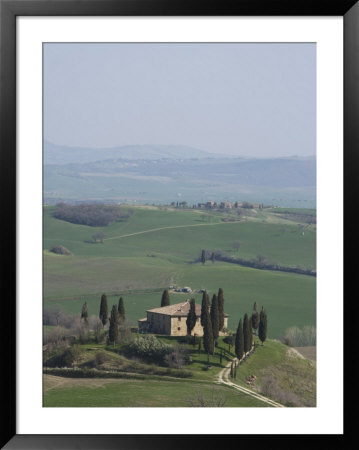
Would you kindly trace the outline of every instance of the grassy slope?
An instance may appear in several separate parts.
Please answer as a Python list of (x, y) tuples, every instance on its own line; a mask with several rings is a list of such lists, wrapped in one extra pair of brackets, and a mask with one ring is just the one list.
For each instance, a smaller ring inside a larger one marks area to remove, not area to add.
[[(116, 238), (107, 240), (102, 244), (90, 244), (84, 242), (101, 229), (73, 224), (53, 219), (51, 215), (52, 207), (46, 207), (44, 218), (44, 307), (58, 302), (68, 311), (79, 313), (83, 301), (88, 301), (90, 314), (98, 314), (100, 294), (107, 292), (110, 305), (116, 303), (120, 294), (125, 296), (127, 319), (135, 321), (145, 315), (145, 310), (159, 304), (161, 290), (170, 284), (188, 285), (196, 289), (205, 288), (215, 293), (221, 286), (225, 291), (226, 311), (229, 315), (229, 327), (234, 329), (240, 317), (246, 312), (250, 313), (254, 300), (266, 307), (268, 313), (270, 337), (278, 337), (291, 325), (301, 326), (315, 324), (315, 279), (311, 277), (250, 269), (227, 263), (187, 264), (199, 256), (201, 248), (216, 249), (237, 252), (232, 249), (232, 244), (236, 239), (241, 241), (240, 255), (249, 259), (260, 253), (283, 264), (299, 264), (315, 266), (315, 229), (307, 229), (304, 235), (296, 224), (284, 224), (275, 217), (260, 213), (253, 221), (205, 226), (200, 224), (219, 223), (220, 217), (218, 213), (186, 211), (159, 210), (155, 208), (135, 208), (135, 214), (126, 222), (119, 222), (103, 228), (106, 238)], [(120, 236), (154, 228), (178, 225), (201, 225), (195, 227), (164, 230), (122, 238)], [(54, 244), (63, 244), (75, 255), (70, 257), (52, 254), (47, 251)], [(172, 297), (172, 302), (183, 301), (187, 296), (177, 295)], [(202, 217), (204, 213), (209, 216), (208, 222)], [(200, 302), (200, 295), (195, 297)]]
[[(265, 378), (269, 377), (275, 380), (277, 385), (283, 390), (296, 394), (303, 406), (315, 406), (316, 400), (316, 363), (307, 359), (303, 359), (293, 355), (290, 348), (276, 341), (268, 340), (262, 345), (258, 345), (255, 352), (237, 369), (237, 379), (233, 381), (240, 385), (248, 387), (245, 381), (246, 377), (253, 374), (257, 377), (256, 384), (256, 388), (260, 389)], [(280, 401), (275, 395), (271, 395), (275, 400)]]

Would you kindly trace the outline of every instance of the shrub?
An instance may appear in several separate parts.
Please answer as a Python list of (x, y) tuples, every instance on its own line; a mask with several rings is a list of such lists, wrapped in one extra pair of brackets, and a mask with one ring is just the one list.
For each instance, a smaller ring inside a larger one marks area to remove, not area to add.
[(57, 246), (53, 246), (50, 250), (50, 252), (52, 252), (56, 254), (67, 255), (69, 256), (73, 254), (65, 247), (61, 245), (55, 245)]
[(174, 346), (171, 352), (164, 355), (164, 363), (167, 365), (172, 368), (181, 369), (185, 364), (189, 364), (190, 361), (189, 352), (185, 346), (181, 345), (178, 345)]
[(284, 338), (282, 339), (285, 344), (291, 346), (316, 346), (316, 328), (313, 326), (304, 326), (302, 329), (298, 327), (294, 326), (287, 329)]
[(101, 350), (100, 350), (96, 352), (95, 357), (95, 365), (97, 366), (102, 364), (108, 361), (109, 361), (110, 357), (109, 356), (105, 351)]
[(172, 346), (164, 343), (152, 335), (145, 335), (136, 337), (125, 346), (125, 352), (131, 356), (137, 356), (142, 358), (149, 359), (158, 363), (162, 362), (165, 355), (170, 353), (172, 350)]

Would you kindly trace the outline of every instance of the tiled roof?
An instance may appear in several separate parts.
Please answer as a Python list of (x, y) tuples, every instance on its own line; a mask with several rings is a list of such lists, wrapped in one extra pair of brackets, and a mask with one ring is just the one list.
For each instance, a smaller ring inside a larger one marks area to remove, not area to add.
[[(146, 311), (149, 312), (161, 314), (173, 316), (187, 316), (190, 308), (190, 303), (188, 299), (186, 302), (184, 302), (167, 306), (163, 307), (156, 308), (148, 310)], [(201, 306), (200, 304), (196, 304), (196, 315), (198, 318), (201, 314)], [(229, 315), (225, 314), (225, 318)]]

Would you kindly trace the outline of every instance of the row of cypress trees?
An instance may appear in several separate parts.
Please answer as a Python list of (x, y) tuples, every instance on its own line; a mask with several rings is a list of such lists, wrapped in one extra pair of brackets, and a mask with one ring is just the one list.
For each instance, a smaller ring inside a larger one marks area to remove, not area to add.
[(260, 314), (258, 314), (257, 307), (257, 303), (254, 302), (253, 313), (250, 319), (246, 313), (244, 317), (242, 322), (242, 317), (239, 321), (235, 337), (235, 354), (240, 361), (251, 349), (253, 345), (253, 329), (255, 333), (258, 328), (258, 336), (262, 343), (263, 344), (266, 339), (267, 331), (267, 315), (263, 306)]
[[(109, 341), (114, 344), (118, 339), (119, 331), (118, 326), (125, 321), (125, 310), (123, 298), (121, 296), (119, 299), (118, 305), (113, 305), (110, 316), (110, 318), (108, 314), (108, 306), (106, 293), (101, 296), (99, 316), (104, 328), (109, 319)], [(87, 325), (88, 322), (88, 310), (87, 301), (82, 305), (81, 317)]]
[[(101, 298), (100, 307), (99, 318), (101, 319), (103, 326), (105, 326), (109, 318), (108, 313), (108, 307), (107, 298), (106, 294), (102, 294)], [(118, 314), (118, 322), (124, 322), (125, 320), (125, 310), (124, 303), (122, 295), (119, 299), (118, 306), (114, 305), (113, 306), (111, 312), (112, 315), (112, 310), (116, 309), (116, 310)]]
[(201, 324), (203, 328), (203, 345), (209, 360), (209, 355), (214, 353), (215, 342), (219, 336), (219, 332), (223, 330), (224, 326), (224, 302), (223, 289), (219, 287), (218, 295), (214, 294), (210, 306), (209, 297), (207, 291), (203, 291), (201, 310)]

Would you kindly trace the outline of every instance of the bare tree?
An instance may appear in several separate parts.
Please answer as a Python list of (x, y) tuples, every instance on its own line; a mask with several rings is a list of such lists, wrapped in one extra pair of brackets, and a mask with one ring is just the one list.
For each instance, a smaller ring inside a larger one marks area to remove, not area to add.
[(99, 241), (99, 242), (103, 243), (104, 241), (105, 234), (102, 232), (97, 232), (99, 233), (95, 233), (92, 237), (94, 241), (95, 242)]
[(101, 336), (103, 328), (103, 326), (102, 322), (99, 318), (98, 316), (92, 315), (89, 319), (89, 327), (94, 333), (95, 339), (98, 344), (101, 340)]
[(211, 394), (207, 399), (204, 395), (202, 390), (198, 390), (193, 394), (188, 395), (186, 401), (190, 407), (221, 407), (225, 406), (226, 400), (222, 393), (216, 392), (213, 388)]
[(181, 345), (175, 345), (173, 348), (172, 352), (165, 355), (164, 357), (164, 361), (169, 367), (174, 368), (181, 369), (185, 364), (188, 353), (188, 351), (185, 346)]
[(238, 251), (240, 248), (240, 241), (236, 240), (238, 241), (234, 241), (232, 245), (232, 248)]

